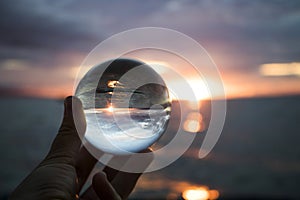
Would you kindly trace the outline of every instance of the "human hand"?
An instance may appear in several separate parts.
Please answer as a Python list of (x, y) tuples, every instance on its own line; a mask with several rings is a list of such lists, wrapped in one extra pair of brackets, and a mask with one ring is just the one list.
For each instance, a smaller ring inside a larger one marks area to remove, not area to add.
[[(90, 173), (97, 161), (82, 145), (79, 134), (83, 135), (86, 127), (85, 118), (80, 100), (75, 97), (67, 97), (64, 103), (65, 108), (63, 122), (47, 156), (28, 176), (15, 190), (9, 199), (14, 200), (23, 199), (21, 200), (54, 199), (69, 200), (73, 199), (90, 200), (113, 200), (126, 199), (133, 189), (137, 181), (141, 174), (122, 172), (106, 166), (103, 171), (96, 174), (93, 178), (92, 185), (79, 197), (80, 192)], [(149, 157), (149, 163), (145, 163), (145, 169), (153, 159)], [(78, 119), (75, 127), (73, 115)]]

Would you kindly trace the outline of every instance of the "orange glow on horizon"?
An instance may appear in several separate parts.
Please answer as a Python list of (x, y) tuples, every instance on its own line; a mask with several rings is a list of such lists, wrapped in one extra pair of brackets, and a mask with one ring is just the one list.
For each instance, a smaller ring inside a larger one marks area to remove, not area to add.
[[(222, 74), (227, 99), (240, 98), (265, 97), (277, 96), (300, 95), (300, 62), (292, 62), (290, 63), (270, 63), (261, 65), (259, 71), (246, 73), (242, 73), (242, 71), (225, 70)], [(74, 95), (74, 82), (76, 71), (78, 71), (78, 67), (63, 67), (57, 71), (48, 69), (38, 68), (31, 68), (23, 63), (12, 60), (13, 61), (7, 61), (0, 71), (3, 76), (0, 82), (10, 86), (2, 88), (2, 95), (22, 96), (55, 99), (60, 99), (70, 95)], [(205, 81), (196, 79), (191, 72), (185, 72), (188, 77), (188, 81), (182, 80), (177, 80), (171, 77), (169, 83), (170, 98), (174, 100), (183, 100), (193, 102), (197, 102), (208, 99), (223, 99), (224, 97), (215, 93), (210, 95), (210, 90), (215, 92), (219, 88), (208, 88)], [(178, 89), (175, 91), (179, 91), (183, 94), (179, 96), (171, 91), (173, 87)], [(109, 85), (113, 87), (118, 83), (113, 81)], [(214, 86), (214, 80), (207, 80)], [(185, 89), (188, 83), (189, 90)]]
[(35, 88), (26, 88), (16, 89), (16, 91), (15, 92), (13, 88), (12, 90), (15, 94), (16, 96), (33, 97), (37, 98), (56, 99), (63, 99), (67, 97), (67, 96), (71, 96), (74, 95), (71, 88), (66, 86), (64, 89), (62, 85), (62, 88), (51, 87)]
[(272, 63), (264, 64), (260, 66), (260, 71), (261, 75), (266, 76), (289, 76), (293, 75), (300, 76), (300, 63), (294, 62), (290, 63)]

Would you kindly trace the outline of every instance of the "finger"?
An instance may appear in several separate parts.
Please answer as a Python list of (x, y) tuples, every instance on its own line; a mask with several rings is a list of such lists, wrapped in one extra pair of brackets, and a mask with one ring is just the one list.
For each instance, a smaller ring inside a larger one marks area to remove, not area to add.
[(93, 188), (98, 197), (102, 200), (121, 200), (121, 198), (120, 197), (116, 191), (107, 179), (105, 173), (101, 172), (99, 173), (98, 173), (93, 177), (93, 181), (92, 182)]
[(89, 152), (84, 145), (80, 150), (77, 161), (76, 162), (76, 170), (78, 178), (79, 191), (80, 191), (90, 174), (90, 173), (94, 167), (98, 160), (92, 155)]
[[(112, 185), (121, 197), (122, 199), (126, 199), (132, 191), (134, 188), (139, 178), (142, 174), (141, 171), (145, 170), (153, 160), (153, 155), (149, 149), (140, 154), (143, 155), (143, 159), (138, 160), (134, 157), (127, 156), (125, 161), (125, 158), (119, 158), (117, 159), (115, 158), (109, 163), (114, 162), (122, 162), (123, 167), (119, 170), (114, 169), (108, 166), (105, 167), (103, 171), (107, 174), (107, 178), (111, 183)], [(139, 170), (139, 172), (137, 173), (131, 173), (123, 171), (121, 170), (124, 169), (133, 168), (134, 165), (134, 168)]]
[[(113, 181), (113, 180), (120, 171), (118, 170), (116, 170), (119, 168), (120, 168), (126, 164), (126, 163), (130, 158), (130, 156), (114, 156), (108, 163), (103, 170), (103, 171), (106, 175), (108, 180), (111, 182)], [(115, 167), (115, 168), (112, 168), (113, 167)]]
[[(108, 166), (105, 167), (103, 171), (106, 173), (106, 177), (109, 182), (111, 182), (117, 192), (122, 198), (122, 199), (126, 199), (129, 195), (133, 189), (138, 179), (141, 175), (141, 173), (132, 173), (122, 172), (113, 168), (109, 167), (109, 166), (122, 166), (130, 164), (133, 164), (138, 165), (133, 160), (129, 161), (131, 156), (115, 156), (114, 158), (109, 161)], [(91, 186), (82, 194), (81, 198), (85, 200), (96, 200), (97, 198), (96, 192), (94, 190)], [(143, 156), (144, 162), (138, 162), (140, 163), (139, 170), (146, 169), (148, 165), (152, 162), (153, 158), (153, 154), (145, 154), (147, 155)], [(140, 153), (148, 153), (153, 152), (149, 149), (145, 150)]]
[(111, 183), (111, 184), (115, 189), (122, 199), (127, 199), (130, 194), (133, 190), (139, 178), (142, 174), (143, 173), (133, 173), (119, 172)]
[[(129, 163), (134, 164), (136, 170), (137, 169), (140, 171), (142, 171), (152, 162), (153, 158), (153, 154), (148, 154), (152, 152), (153, 151), (149, 148), (148, 148), (144, 150), (139, 153), (147, 153), (143, 158), (147, 162), (140, 162), (136, 163), (132, 162), (132, 155), (126, 155), (118, 156), (114, 156), (105, 167), (103, 170), (106, 174), (108, 180), (111, 182), (120, 171), (115, 169), (120, 169), (125, 167), (126, 163), (131, 164)], [(131, 158), (131, 162), (128, 163), (128, 162)], [(138, 166), (141, 165), (143, 166)]]
[(93, 185), (89, 186), (89, 188), (81, 195), (80, 200), (99, 200), (99, 198), (92, 186)]
[[(104, 153), (99, 151), (99, 149), (93, 149), (95, 148), (88, 143), (86, 144), (81, 148), (78, 159), (76, 163), (76, 169), (78, 177), (79, 185), (78, 189), (81, 190), (89, 175), (95, 165), (98, 161), (99, 159)], [(82, 194), (81, 198), (86, 199), (93, 199), (97, 196), (92, 187), (91, 186)], [(110, 182), (113, 179), (118, 172), (119, 171), (112, 168), (107, 167), (104, 169), (107, 174), (107, 178)], [(128, 157), (122, 156), (115, 156), (115, 159), (110, 160), (110, 164), (115, 161), (116, 162), (125, 164), (128, 159)], [(92, 154), (90, 152), (90, 151), (94, 152), (95, 151), (98, 153)], [(96, 159), (94, 155), (98, 155)], [(85, 146), (87, 145), (89, 146), (86, 148)], [(88, 151), (87, 148), (89, 149)]]
[[(78, 153), (79, 149), (81, 145), (81, 140), (78, 134), (83, 134), (85, 130), (86, 125), (82, 105), (79, 99), (75, 97), (67, 97), (64, 102), (64, 115), (62, 123), (58, 133), (51, 147), (50, 151), (45, 160), (45, 162), (51, 161), (51, 160), (55, 159), (55, 162), (70, 164), (75, 166), (76, 157)], [(74, 120), (76, 117), (76, 121)]]

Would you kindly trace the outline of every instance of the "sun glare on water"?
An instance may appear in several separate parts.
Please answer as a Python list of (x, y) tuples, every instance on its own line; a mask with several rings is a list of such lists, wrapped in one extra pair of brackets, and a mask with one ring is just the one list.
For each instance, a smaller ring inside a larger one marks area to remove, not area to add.
[(185, 121), (184, 122), (183, 127), (185, 131), (195, 133), (200, 132), (205, 130), (205, 123), (204, 123), (202, 115), (198, 112), (190, 112), (187, 116)]
[(186, 190), (182, 193), (182, 197), (186, 200), (200, 200), (217, 199), (219, 196), (219, 192), (216, 190), (209, 190), (208, 188), (204, 187), (198, 187), (194, 188), (191, 188)]

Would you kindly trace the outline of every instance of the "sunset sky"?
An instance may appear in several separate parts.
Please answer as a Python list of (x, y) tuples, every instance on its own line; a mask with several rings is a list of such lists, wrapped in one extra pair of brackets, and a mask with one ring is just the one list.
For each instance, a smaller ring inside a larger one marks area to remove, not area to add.
[(219, 68), (228, 98), (300, 94), (300, 2), (296, 0), (269, 1), (259, 0), (244, 1), (236, 0), (213, 1), (209, 0), (195, 0), (167, 1), (163, 0), (151, 1), (130, 0), (125, 2), (120, 0), (114, 1), (103, 1), (89, 0), (85, 1), (73, 0), (29, 0), (25, 1), (9, 0), (1, 0), (0, 5), (0, 91), (21, 90), (30, 95), (55, 98), (72, 94), (75, 76), (81, 63), (88, 53), (99, 43), (114, 34), (133, 28), (150, 26), (170, 28), (182, 32), (199, 42), (208, 52)]

